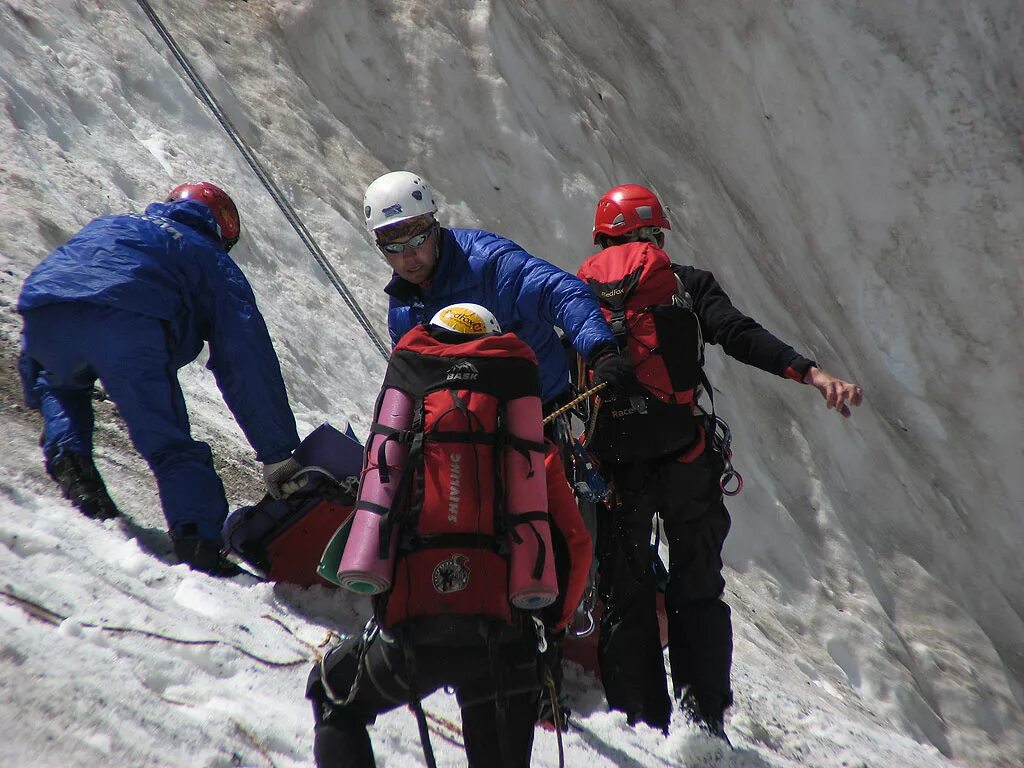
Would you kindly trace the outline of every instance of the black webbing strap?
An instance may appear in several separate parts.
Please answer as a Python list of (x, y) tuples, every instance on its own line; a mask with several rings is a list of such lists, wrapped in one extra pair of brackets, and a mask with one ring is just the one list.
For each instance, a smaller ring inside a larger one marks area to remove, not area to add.
[(386, 459), (386, 452), (387, 444), (393, 440), (400, 443), (411, 443), (416, 435), (410, 430), (402, 430), (375, 422), (371, 426), (370, 431), (371, 439), (374, 434), (384, 435), (385, 439), (380, 444), (377, 450), (377, 468), (382, 485), (390, 482), (390, 469)]
[(535, 471), (532, 453), (537, 452), (544, 456), (547, 451), (547, 445), (543, 442), (532, 441), (515, 435), (510, 433), (506, 433), (501, 440), (502, 447), (518, 452), (527, 462), (529, 466), (527, 477), (533, 477)]
[(410, 709), (414, 712), (416, 719), (426, 764), (428, 768), (437, 768), (429, 735), (429, 727), (426, 716), (423, 710), (421, 702), (418, 698), (412, 697), (409, 704)]
[(395, 526), (406, 522), (411, 512), (401, 515), (401, 508), (408, 495), (413, 480), (417, 474), (416, 470), (422, 458), (424, 436), (422, 431), (423, 409), (423, 401), (419, 398), (415, 404), (411, 429), (402, 432), (412, 437), (406, 441), (411, 445), (394, 494), (391, 508), (380, 519), (379, 551), (378, 556), (383, 560), (389, 556), (391, 539)]
[(496, 537), (484, 535), (477, 533), (443, 533), (441, 534), (413, 535), (407, 542), (403, 540), (403, 548), (407, 546), (410, 551), (439, 548), (466, 549), (482, 549), (500, 553), (500, 546)]
[(701, 383), (708, 395), (709, 400), (711, 404), (711, 416), (715, 417), (715, 411), (713, 389), (704, 371), (703, 367), (699, 367), (699, 374)]
[(414, 651), (410, 633), (404, 632), (401, 637), (401, 643), (403, 647), (409, 696), (409, 707), (416, 717), (422, 747), (427, 768), (436, 768), (436, 762), (429, 735), (429, 728), (426, 716), (423, 710), (416, 679), (417, 670)]
[(499, 633), (491, 628), (487, 628), (486, 635), (488, 653), (491, 670), (495, 685), (495, 714), (498, 742), (503, 764), (509, 768), (514, 768), (508, 735), (508, 702), (507, 689), (502, 661), (503, 656), (501, 650), (499, 639)]
[(623, 347), (628, 334), (625, 318), (625, 310), (620, 308), (611, 311), (610, 316), (609, 325), (621, 348)]
[(538, 554), (532, 572), (532, 578), (538, 579), (542, 577), (547, 554), (545, 542), (534, 525), (535, 521), (550, 521), (549, 513), (542, 511), (523, 513), (507, 513), (505, 517), (509, 526), (509, 537), (515, 544), (520, 544), (524, 541), (515, 527), (521, 524), (527, 524), (535, 537), (538, 548)]
[(545, 511), (538, 510), (538, 511), (510, 514), (508, 515), (508, 519), (512, 521), (514, 525), (534, 521), (550, 521), (550, 514)]
[(532, 574), (532, 579), (539, 580), (542, 578), (547, 555), (545, 542), (534, 525), (530, 522), (529, 526), (536, 539), (537, 545), (537, 555)]
[[(493, 527), (502, 548), (498, 551), (507, 559), (509, 555), (509, 538), (515, 536), (514, 532), (509, 524), (506, 494), (503, 456), (501, 452), (509, 436), (507, 429), (507, 402), (501, 402), (498, 409), (495, 434), (498, 438), (498, 449), (494, 458), (492, 469), (494, 493), (493, 516)], [(517, 544), (522, 539), (517, 539)]]
[(425, 438), (432, 442), (444, 442), (474, 444), (493, 445), (497, 443), (497, 439), (496, 435), (483, 432), (469, 431), (462, 432), (452, 431), (433, 431)]
[(391, 508), (364, 500), (359, 500), (353, 507), (354, 510), (365, 510), (383, 517), (388, 514)]

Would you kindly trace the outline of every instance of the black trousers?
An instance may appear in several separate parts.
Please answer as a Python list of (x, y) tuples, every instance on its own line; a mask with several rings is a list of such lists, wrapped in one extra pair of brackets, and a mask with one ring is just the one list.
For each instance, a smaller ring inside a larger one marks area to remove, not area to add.
[(417, 646), (412, 653), (413, 675), (409, 675), (409, 658), (401, 642), (377, 634), (360, 658), (358, 638), (352, 638), (330, 652), (322, 664), (312, 669), (307, 686), (307, 698), (312, 699), (315, 719), (314, 754), (317, 768), (370, 768), (376, 765), (367, 728), (379, 714), (409, 703), (411, 690), (422, 699), (445, 685), (454, 688), (461, 711), (464, 742), (470, 768), (527, 768), (530, 763), (540, 688), (537, 675), (536, 638), (525, 632), (521, 639), (502, 644), (497, 655), (483, 645), (452, 647)]
[(619, 499), (615, 509), (600, 522), (598, 587), (605, 606), (599, 635), (599, 662), (609, 708), (626, 712), (631, 722), (639, 720), (666, 731), (672, 707), (665, 673), (656, 612), (657, 583), (651, 539), (655, 514), (662, 516), (670, 553), (669, 577), (665, 594), (672, 679), (676, 697), (686, 688), (696, 696), (703, 712), (720, 713), (731, 703), (732, 630), (730, 608), (720, 599), (724, 591), (722, 548), (731, 524), (718, 483), (722, 467), (721, 457), (709, 450), (689, 464), (666, 460), (608, 466)]

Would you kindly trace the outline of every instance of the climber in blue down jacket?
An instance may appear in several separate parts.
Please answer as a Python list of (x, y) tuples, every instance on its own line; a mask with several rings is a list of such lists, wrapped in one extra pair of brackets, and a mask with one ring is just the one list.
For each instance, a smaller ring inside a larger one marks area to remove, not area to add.
[(461, 302), (481, 304), (493, 314), (504, 331), (514, 333), (532, 348), (538, 360), (546, 413), (568, 396), (569, 376), (567, 357), (554, 328), (562, 329), (570, 343), (595, 371), (595, 380), (615, 389), (627, 390), (636, 385), (631, 363), (620, 356), (613, 336), (590, 289), (574, 275), (532, 255), (509, 239), (485, 230), (443, 228), (435, 217), (438, 207), (428, 182), (410, 171), (395, 171), (377, 178), (363, 195), (365, 224), (395, 274), (385, 289), (390, 298), (388, 326), (393, 344), (415, 325), (428, 322), (443, 307)]
[(250, 285), (227, 251), (239, 240), (240, 224), (236, 205), (222, 189), (208, 182), (176, 186), (164, 203), (149, 204), (144, 213), (98, 217), (40, 263), (26, 279), (17, 305), (24, 322), (20, 368), (27, 404), (42, 411), (45, 467), (69, 500), (90, 518), (107, 519), (118, 514), (92, 459), (93, 414), (90, 394), (98, 378), (126, 424), (132, 441), (155, 475), (175, 554), (194, 569), (220, 576), (237, 572), (221, 553), (221, 527), (227, 513), (226, 495), (207, 444), (193, 440), (177, 370), (196, 359), (208, 341), (209, 363), (223, 396), (263, 465), (269, 491), (275, 494), (296, 465), (290, 456), (299, 441), (276, 354)]

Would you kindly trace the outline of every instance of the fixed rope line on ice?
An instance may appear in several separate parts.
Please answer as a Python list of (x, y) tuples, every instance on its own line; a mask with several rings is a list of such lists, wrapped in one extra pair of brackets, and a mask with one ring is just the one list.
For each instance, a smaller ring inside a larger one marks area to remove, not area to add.
[(374, 329), (361, 307), (279, 188), (227, 117), (214, 97), (147, 0), (136, 0), (168, 47), (191, 82), (197, 95), (208, 107), (234, 143), (251, 169), (260, 180), (317, 263), (326, 275), (366, 333), (384, 358), (389, 356), (390, 350)]

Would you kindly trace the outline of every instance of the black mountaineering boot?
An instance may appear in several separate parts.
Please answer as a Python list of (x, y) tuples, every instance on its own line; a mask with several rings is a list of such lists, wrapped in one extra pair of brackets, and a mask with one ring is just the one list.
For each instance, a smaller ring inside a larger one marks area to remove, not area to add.
[(702, 703), (700, 699), (691, 689), (687, 689), (680, 702), (680, 708), (687, 720), (703, 733), (723, 741), (727, 746), (732, 747), (724, 728), (724, 706), (720, 705), (716, 706), (711, 705), (707, 702)]
[(104, 483), (91, 458), (80, 454), (65, 452), (54, 459), (45, 461), (47, 472), (59, 485), (65, 498), (72, 502), (83, 514), (90, 518), (104, 520), (119, 516), (119, 511), (108, 493)]
[(174, 551), (179, 561), (188, 565), (191, 569), (217, 577), (231, 577), (239, 575), (244, 572), (224, 556), (220, 542), (200, 537), (194, 523), (186, 523), (177, 525), (171, 533), (171, 539)]

